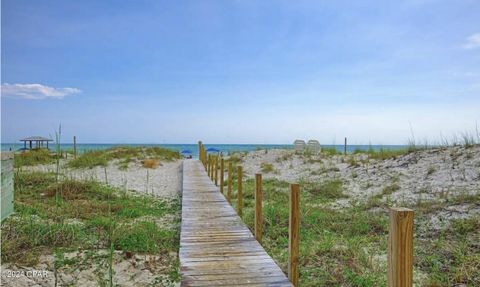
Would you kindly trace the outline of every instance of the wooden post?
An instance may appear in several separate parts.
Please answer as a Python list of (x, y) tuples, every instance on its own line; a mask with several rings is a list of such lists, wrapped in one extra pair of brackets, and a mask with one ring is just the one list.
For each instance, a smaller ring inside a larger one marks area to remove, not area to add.
[(210, 178), (213, 182), (213, 171), (214, 159), (214, 155), (211, 155), (210, 164)]
[(230, 204), (231, 202), (232, 187), (233, 165), (231, 161), (230, 161), (229, 160), (228, 167), (228, 172), (227, 189), (227, 199)]
[(205, 148), (203, 144), (202, 142), (202, 156), (203, 164), (205, 168), (206, 171), (206, 166), (207, 162), (206, 159), (206, 153)]
[(300, 188), (298, 184), (291, 184), (290, 187), (291, 190), (289, 202), (290, 205), (289, 210), (289, 234), (288, 249), (289, 253), (288, 268), (288, 277), (290, 281), (294, 286), (298, 286), (299, 278), (299, 272), (298, 268), (299, 262), (299, 231), (300, 221), (299, 202), (299, 198)]
[(347, 137), (345, 137), (344, 148), (344, 155), (347, 155)]
[(201, 162), (203, 162), (202, 157), (202, 143), (200, 140), (198, 143), (198, 157)]
[(221, 158), (220, 167), (220, 191), (223, 195), (224, 191), (224, 160), (225, 159)]
[(217, 156), (219, 155), (215, 156), (215, 160), (214, 175), (214, 182), (217, 187), (218, 185), (218, 174), (219, 160), (219, 156)]
[(74, 158), (75, 160), (77, 156), (76, 141), (76, 136), (74, 136), (73, 139), (73, 144), (74, 154)]
[(209, 158), (210, 158), (208, 154), (207, 156), (206, 167), (207, 177), (209, 174)]
[(390, 208), (390, 215), (389, 237), (388, 260), (388, 287), (404, 287), (413, 285), (413, 225), (414, 211), (406, 208)]
[(262, 202), (263, 198), (262, 189), (262, 174), (256, 174), (255, 177), (255, 237), (258, 242), (261, 243), (262, 239), (262, 229), (263, 225), (262, 208)]
[(210, 178), (211, 178), (211, 154), (208, 155), (207, 168), (207, 173)]
[(243, 199), (242, 180), (242, 176), (243, 172), (242, 170), (242, 166), (238, 166), (237, 169), (237, 188), (238, 186), (237, 195), (237, 212), (240, 217), (242, 216), (243, 203)]

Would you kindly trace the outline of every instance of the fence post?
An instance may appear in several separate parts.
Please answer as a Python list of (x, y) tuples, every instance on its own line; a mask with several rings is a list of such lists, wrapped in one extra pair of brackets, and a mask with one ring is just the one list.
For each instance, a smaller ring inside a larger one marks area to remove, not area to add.
[(289, 250), (288, 271), (288, 277), (293, 286), (298, 286), (299, 278), (299, 272), (298, 268), (299, 262), (299, 231), (300, 221), (299, 202), (299, 198), (300, 188), (298, 184), (290, 184), (290, 190), (291, 188), (289, 203), (290, 204), (289, 211), (289, 239), (288, 243), (289, 245), (288, 252)]
[(231, 202), (232, 184), (232, 179), (233, 173), (232, 168), (233, 170), (233, 165), (231, 161), (229, 161), (228, 166), (228, 172), (227, 189), (227, 199), (230, 204)]
[(262, 174), (256, 174), (255, 177), (255, 237), (257, 241), (261, 243), (262, 239), (263, 215), (262, 217), (262, 202), (263, 198), (262, 189)]
[(211, 178), (211, 165), (212, 155), (210, 154), (208, 154), (207, 169), (207, 173), (210, 178)]
[(404, 287), (413, 285), (413, 225), (414, 211), (406, 208), (390, 208), (390, 215), (389, 237), (388, 252), (388, 287)]
[(344, 148), (344, 155), (347, 155), (347, 137), (345, 137)]
[(74, 136), (73, 139), (73, 144), (74, 154), (74, 158), (75, 160), (77, 156), (76, 141), (76, 136)]
[(206, 171), (207, 159), (207, 153), (206, 153), (204, 145), (202, 143), (202, 148), (203, 160), (205, 169)]
[(215, 158), (214, 176), (214, 182), (217, 187), (218, 185), (218, 173), (219, 159), (219, 155), (216, 155)]
[(209, 175), (209, 163), (210, 155), (207, 155), (206, 162), (206, 170), (208, 177)]
[(240, 217), (242, 216), (243, 200), (242, 180), (242, 175), (243, 171), (242, 170), (242, 166), (238, 166), (237, 169), (237, 185), (238, 189), (237, 194), (237, 212)]
[(224, 161), (223, 156), (220, 161), (220, 191), (223, 195), (224, 191)]
[(202, 143), (200, 140), (198, 143), (198, 151), (199, 159), (202, 163)]
[(210, 179), (213, 181), (214, 178), (213, 177), (214, 160), (215, 160), (214, 155), (211, 155), (210, 171)]

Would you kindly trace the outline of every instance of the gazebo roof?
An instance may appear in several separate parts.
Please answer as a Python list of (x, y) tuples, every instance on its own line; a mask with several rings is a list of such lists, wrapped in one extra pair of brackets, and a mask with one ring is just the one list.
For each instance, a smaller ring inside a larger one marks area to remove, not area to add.
[(46, 142), (50, 141), (54, 141), (51, 139), (39, 136), (30, 136), (32, 137), (23, 138), (25, 139), (20, 139), (20, 141), (48, 141)]

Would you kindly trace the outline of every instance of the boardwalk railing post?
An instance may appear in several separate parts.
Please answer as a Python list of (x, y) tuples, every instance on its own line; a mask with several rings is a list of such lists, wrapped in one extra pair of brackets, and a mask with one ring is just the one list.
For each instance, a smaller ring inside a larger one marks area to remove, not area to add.
[(210, 155), (209, 166), (209, 176), (211, 180), (212, 178), (212, 172), (213, 170), (212, 165), (213, 159), (213, 155)]
[(202, 145), (202, 150), (203, 162), (205, 170), (207, 169), (207, 164), (206, 153), (203, 143)]
[(413, 285), (413, 225), (414, 211), (406, 208), (390, 208), (390, 215), (389, 237), (388, 252), (388, 287), (404, 287)]
[(77, 155), (76, 140), (76, 136), (74, 136), (73, 139), (73, 145), (74, 153), (73, 151), (74, 155), (74, 159), (76, 159)]
[(198, 156), (200, 161), (203, 162), (202, 159), (202, 143), (200, 140), (198, 143)]
[(228, 166), (228, 172), (227, 189), (227, 199), (229, 203), (231, 203), (232, 185), (233, 167), (233, 165), (231, 161), (229, 161)]
[(256, 174), (255, 177), (255, 237), (257, 241), (261, 243), (262, 239), (262, 229), (263, 225), (262, 208), (262, 202), (263, 198), (262, 189), (262, 174)]
[(242, 216), (243, 203), (243, 199), (242, 180), (242, 176), (243, 172), (242, 170), (242, 166), (238, 166), (237, 169), (237, 185), (238, 189), (237, 194), (237, 212), (240, 217)]
[(224, 191), (224, 160), (222, 156), (220, 164), (220, 191), (223, 195)]
[(206, 153), (205, 148), (202, 142), (202, 160), (205, 170), (207, 170), (207, 164)]
[(215, 158), (214, 176), (214, 182), (217, 187), (218, 185), (218, 175), (219, 159), (219, 155), (216, 155)]
[(210, 176), (210, 157), (211, 157), (209, 153), (207, 156), (207, 166), (206, 164), (207, 170), (207, 175)]
[(210, 154), (209, 157), (209, 161), (208, 165), (209, 167), (209, 171), (208, 176), (209, 174), (210, 179), (212, 179), (212, 169), (213, 171), (212, 167), (213, 155)]
[(294, 286), (298, 286), (299, 278), (299, 271), (298, 267), (299, 263), (299, 231), (300, 221), (299, 202), (299, 198), (300, 188), (298, 184), (290, 184), (290, 190), (291, 188), (289, 203), (289, 234), (288, 249), (289, 253), (288, 268), (288, 277), (290, 281)]

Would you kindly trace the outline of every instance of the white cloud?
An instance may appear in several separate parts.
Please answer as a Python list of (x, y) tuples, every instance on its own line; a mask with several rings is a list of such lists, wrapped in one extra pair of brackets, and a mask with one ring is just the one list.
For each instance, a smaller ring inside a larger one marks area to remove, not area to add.
[(480, 48), (480, 33), (477, 33), (467, 37), (466, 42), (463, 46), (464, 49), (475, 49)]
[(5, 83), (1, 85), (1, 92), (3, 96), (11, 98), (26, 99), (38, 100), (45, 99), (61, 99), (66, 96), (81, 93), (80, 89), (67, 87), (63, 88), (56, 88), (43, 85), (39, 84), (11, 84)]

